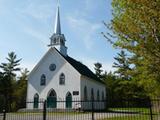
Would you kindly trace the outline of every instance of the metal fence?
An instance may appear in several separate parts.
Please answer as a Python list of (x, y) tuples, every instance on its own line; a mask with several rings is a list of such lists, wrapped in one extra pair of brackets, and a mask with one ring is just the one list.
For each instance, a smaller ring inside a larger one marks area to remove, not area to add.
[(5, 112), (5, 109), (2, 114), (1, 112), (0, 115), (0, 120), (160, 120), (160, 99), (119, 99), (113, 100), (115, 99), (109, 99), (111, 100), (99, 101), (101, 100), (87, 101), (74, 100), (68, 101), (64, 100), (60, 101), (45, 100), (35, 101), (27, 101), (26, 104), (26, 108), (20, 108), (18, 111), (14, 112)]

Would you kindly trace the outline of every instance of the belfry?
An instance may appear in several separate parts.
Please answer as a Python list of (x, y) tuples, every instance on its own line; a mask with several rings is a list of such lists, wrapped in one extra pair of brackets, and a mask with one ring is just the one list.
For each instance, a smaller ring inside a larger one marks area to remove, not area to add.
[(47, 46), (51, 47), (55, 47), (62, 55), (67, 56), (67, 47), (65, 45), (65, 40), (66, 42), (64, 34), (61, 33), (61, 29), (60, 16), (60, 12), (59, 8), (60, 10), (59, 4), (58, 2), (57, 8), (56, 15), (54, 32), (50, 39), (50, 45)]

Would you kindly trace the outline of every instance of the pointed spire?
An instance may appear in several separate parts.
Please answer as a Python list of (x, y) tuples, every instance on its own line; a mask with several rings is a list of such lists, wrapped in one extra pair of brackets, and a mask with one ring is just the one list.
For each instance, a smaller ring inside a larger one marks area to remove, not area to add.
[(57, 9), (56, 13), (55, 26), (54, 32), (55, 34), (59, 34), (60, 36), (61, 33), (61, 29), (60, 18), (59, 5), (60, 7), (59, 3), (60, 5), (59, 0), (58, 1)]
[(58, 1), (56, 14), (55, 25), (54, 32), (50, 39), (50, 44), (47, 46), (51, 47), (55, 47), (62, 55), (67, 56), (67, 47), (65, 45), (65, 40), (66, 42), (64, 34), (61, 34), (61, 29), (60, 18), (59, 5), (60, 7), (59, 0)]

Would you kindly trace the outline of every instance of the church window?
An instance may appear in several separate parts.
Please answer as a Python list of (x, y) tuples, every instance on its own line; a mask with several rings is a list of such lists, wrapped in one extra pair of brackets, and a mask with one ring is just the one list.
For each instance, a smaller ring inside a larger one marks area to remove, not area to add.
[(99, 101), (100, 100), (99, 89), (97, 92), (97, 101)]
[(64, 73), (62, 73), (59, 78), (59, 83), (60, 85), (64, 85), (65, 83), (65, 77)]
[(54, 44), (58, 43), (57, 42), (57, 39), (55, 37), (54, 39)]
[(94, 89), (92, 87), (91, 92), (91, 100), (95, 101), (94, 100)]
[(56, 65), (54, 64), (50, 64), (49, 69), (51, 70), (49, 71), (54, 71), (56, 69)]
[(43, 73), (41, 76), (40, 83), (41, 87), (42, 86), (46, 84), (46, 77)]
[(102, 92), (102, 100), (105, 100), (104, 96), (104, 92)]
[(61, 39), (61, 44), (64, 45), (64, 41), (65, 40)]
[(87, 87), (85, 85), (84, 90), (84, 100), (86, 101), (88, 99), (87, 96)]

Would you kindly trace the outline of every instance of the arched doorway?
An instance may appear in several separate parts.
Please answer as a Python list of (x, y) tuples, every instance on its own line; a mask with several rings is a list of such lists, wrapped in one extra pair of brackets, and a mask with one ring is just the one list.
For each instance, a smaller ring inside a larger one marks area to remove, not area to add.
[(66, 95), (66, 108), (72, 108), (72, 96), (70, 92), (69, 91)]
[(39, 95), (36, 93), (34, 96), (34, 101), (33, 108), (38, 108), (39, 102)]
[(56, 108), (57, 106), (57, 96), (55, 90), (51, 90), (48, 95), (47, 98), (47, 108)]

